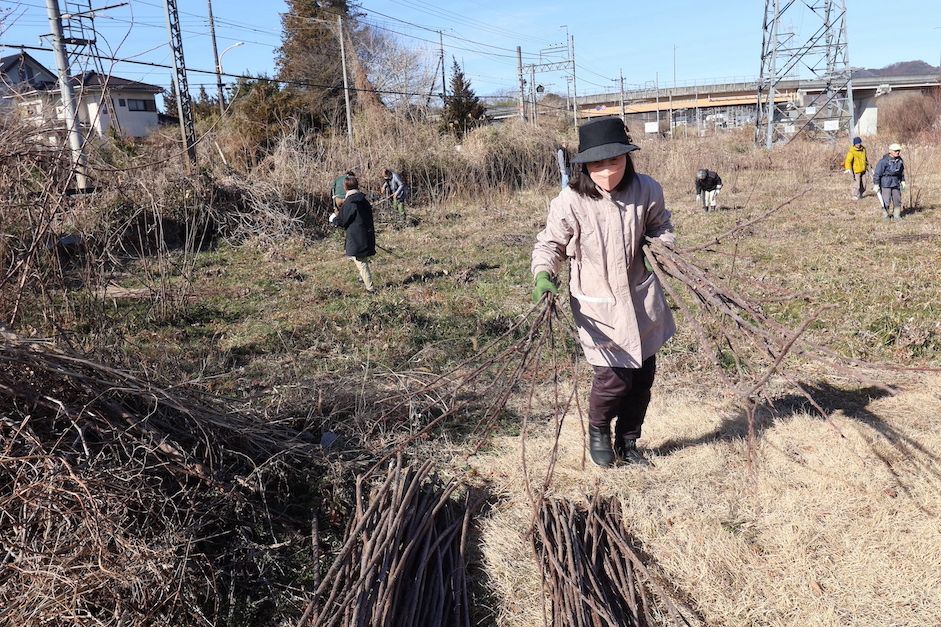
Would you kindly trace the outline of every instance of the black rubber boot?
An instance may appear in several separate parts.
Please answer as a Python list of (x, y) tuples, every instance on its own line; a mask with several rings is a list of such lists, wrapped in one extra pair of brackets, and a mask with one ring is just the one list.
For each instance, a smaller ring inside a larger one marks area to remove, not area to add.
[(636, 447), (636, 440), (629, 438), (620, 438), (615, 444), (618, 459), (625, 464), (634, 464), (648, 466), (651, 464)]
[(610, 427), (604, 428), (589, 425), (589, 446), (591, 458), (595, 464), (604, 467), (609, 467), (614, 463), (615, 457), (611, 442)]

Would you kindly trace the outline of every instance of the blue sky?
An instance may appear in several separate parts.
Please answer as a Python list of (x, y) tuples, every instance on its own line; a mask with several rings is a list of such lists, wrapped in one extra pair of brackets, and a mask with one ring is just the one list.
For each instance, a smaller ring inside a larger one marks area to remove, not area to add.
[[(676, 76), (677, 82), (711, 82), (715, 79), (755, 77), (759, 72), (763, 0), (660, 0), (656, 2), (585, 0), (575, 2), (484, 0), (472, 3), (443, 0), (366, 0), (361, 4), (369, 23), (397, 34), (403, 46), (425, 51), (433, 66), (437, 56), (437, 29), (443, 32), (449, 71), (452, 54), (461, 63), (477, 94), (487, 95), (515, 88), (516, 74), (515, 46), (523, 46), (524, 64), (540, 60), (540, 51), (564, 42), (566, 31), (574, 36), (579, 94), (614, 91), (614, 80), (622, 70), (628, 87), (654, 83), (670, 86)], [(936, 0), (848, 0), (849, 58), (852, 66), (881, 67), (894, 62), (921, 59), (937, 66), (941, 52), (941, 14)], [(241, 41), (244, 45), (227, 50), (222, 60), (225, 70), (237, 73), (274, 73), (274, 51), (280, 43), (280, 13), (286, 9), (282, 0), (213, 0), (219, 51)], [(171, 64), (162, 0), (130, 0), (130, 5), (103, 12), (97, 19), (100, 53), (161, 64)], [(39, 37), (49, 31), (44, 0), (0, 0), (0, 10), (13, 9), (0, 43), (40, 45)], [(204, 0), (179, 0), (187, 65), (191, 68), (213, 70)], [(171, 72), (167, 69), (116, 64), (114, 74), (163, 86), (169, 85)], [(538, 80), (550, 91), (565, 94), (567, 81), (561, 72), (540, 74)], [(194, 93), (202, 83), (213, 93), (214, 77), (194, 72), (188, 77)], [(54, 69), (51, 53), (28, 51), (39, 60)], [(795, 10), (791, 26), (799, 32), (809, 26)], [(114, 5), (116, 0), (93, 0), (92, 6)], [(558, 59), (547, 52), (542, 60)]]

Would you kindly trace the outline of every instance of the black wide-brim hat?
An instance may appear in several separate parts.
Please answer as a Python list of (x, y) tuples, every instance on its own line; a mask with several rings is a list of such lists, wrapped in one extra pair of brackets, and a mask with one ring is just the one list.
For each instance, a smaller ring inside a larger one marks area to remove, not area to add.
[(616, 117), (607, 117), (589, 121), (579, 128), (579, 144), (577, 154), (570, 160), (574, 163), (586, 163), (608, 159), (641, 149), (633, 144), (621, 119)]

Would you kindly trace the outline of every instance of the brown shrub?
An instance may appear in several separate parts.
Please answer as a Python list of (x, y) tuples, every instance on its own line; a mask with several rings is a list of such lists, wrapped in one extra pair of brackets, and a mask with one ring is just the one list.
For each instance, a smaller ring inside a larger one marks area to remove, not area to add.
[(912, 141), (918, 135), (933, 128), (937, 128), (941, 117), (941, 95), (936, 91), (934, 94), (916, 93), (907, 93), (889, 94), (879, 99), (879, 117), (878, 121), (880, 134), (893, 136), (895, 141), (904, 142)]

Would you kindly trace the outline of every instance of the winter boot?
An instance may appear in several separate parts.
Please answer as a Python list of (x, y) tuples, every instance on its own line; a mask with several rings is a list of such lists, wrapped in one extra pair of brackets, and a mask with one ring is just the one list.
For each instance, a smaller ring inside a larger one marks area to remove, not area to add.
[(604, 467), (608, 467), (613, 464), (615, 457), (611, 442), (610, 427), (598, 427), (589, 425), (589, 446), (591, 458), (595, 464)]
[(625, 464), (633, 464), (647, 466), (651, 464), (636, 447), (636, 440), (631, 438), (618, 439), (617, 446), (617, 450), (618, 458)]

